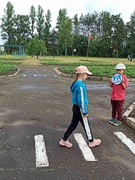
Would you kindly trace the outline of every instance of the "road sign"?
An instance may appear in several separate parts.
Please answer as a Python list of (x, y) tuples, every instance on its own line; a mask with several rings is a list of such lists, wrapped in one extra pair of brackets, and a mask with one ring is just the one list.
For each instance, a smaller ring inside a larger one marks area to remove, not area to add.
[(117, 85), (118, 83), (119, 85), (122, 81), (122, 76), (119, 74), (115, 74), (112, 78), (112, 82)]

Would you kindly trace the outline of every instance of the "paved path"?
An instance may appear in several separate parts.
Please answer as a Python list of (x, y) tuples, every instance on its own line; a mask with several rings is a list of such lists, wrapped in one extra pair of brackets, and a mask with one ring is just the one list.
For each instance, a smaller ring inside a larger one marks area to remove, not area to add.
[[(40, 66), (30, 67), (20, 66), (20, 73), (14, 77), (10, 77), (0, 78), (0, 95), (1, 99), (0, 104), (0, 122), (2, 123), (2, 127), (0, 130), (0, 177), (7, 180), (11, 179), (28, 180), (32, 179), (37, 180), (50, 180), (54, 179), (57, 180), (62, 179), (67, 180), (71, 179), (75, 180), (82, 179), (102, 180), (119, 179), (127, 179), (134, 180), (135, 172), (134, 173), (135, 166), (134, 162), (135, 158), (134, 149), (135, 144), (134, 137), (134, 132), (124, 124), (119, 127), (115, 127), (109, 124), (108, 120), (110, 117), (110, 103), (109, 99), (110, 89), (106, 82), (86, 81), (86, 84), (88, 88), (88, 97), (90, 101), (89, 110), (90, 120), (94, 136), (102, 138), (102, 143), (100, 147), (90, 149), (87, 145), (87, 140), (80, 124), (77, 129), (70, 138), (70, 140), (73, 144), (73, 148), (69, 149), (63, 148), (58, 145), (58, 142), (62, 136), (71, 118), (71, 94), (69, 89), (72, 79), (59, 76), (53, 71), (54, 67)], [(125, 102), (124, 108), (126, 109), (129, 105), (134, 97), (133, 84), (131, 84), (127, 93), (127, 97), (128, 101)]]

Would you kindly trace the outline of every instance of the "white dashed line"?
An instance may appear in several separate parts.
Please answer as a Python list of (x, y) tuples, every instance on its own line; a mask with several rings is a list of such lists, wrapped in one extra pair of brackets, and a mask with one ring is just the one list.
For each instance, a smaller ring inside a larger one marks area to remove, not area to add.
[(44, 141), (43, 135), (36, 135), (35, 137), (34, 135), (35, 143), (35, 147), (36, 161), (36, 167), (45, 167), (49, 166), (49, 164), (47, 155)]
[(97, 160), (93, 154), (91, 150), (88, 146), (86, 142), (81, 133), (75, 133), (74, 136), (75, 139), (78, 144), (78, 145), (81, 150), (85, 160), (88, 161), (97, 161)]
[(114, 132), (114, 133), (122, 142), (123, 143), (130, 149), (133, 154), (135, 154), (135, 143), (127, 137), (121, 132)]

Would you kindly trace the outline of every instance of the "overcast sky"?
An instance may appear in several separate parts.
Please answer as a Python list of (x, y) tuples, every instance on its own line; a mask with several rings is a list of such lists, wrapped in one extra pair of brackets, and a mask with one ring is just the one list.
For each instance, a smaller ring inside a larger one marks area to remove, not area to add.
[[(131, 14), (135, 11), (135, 0), (110, 0), (81, 0), (83, 1), (75, 0), (1, 0), (0, 5), (0, 19), (4, 13), (4, 10), (6, 7), (7, 2), (9, 1), (13, 4), (15, 12), (15, 14), (29, 14), (30, 10), (30, 7), (33, 5), (36, 9), (37, 12), (38, 5), (42, 5), (40, 6), (44, 9), (44, 13), (45, 15), (48, 9), (51, 11), (51, 15), (52, 21), (51, 23), (53, 27), (54, 27), (56, 23), (56, 19), (58, 15), (59, 10), (65, 8), (66, 8), (68, 15), (71, 19), (77, 13), (79, 17), (80, 16), (82, 12), (83, 14), (92, 13), (95, 11), (98, 13), (102, 11), (107, 11), (114, 15), (121, 14), (121, 17), (124, 21), (125, 22), (129, 21), (130, 19)], [(1, 25), (1, 20), (0, 23)]]

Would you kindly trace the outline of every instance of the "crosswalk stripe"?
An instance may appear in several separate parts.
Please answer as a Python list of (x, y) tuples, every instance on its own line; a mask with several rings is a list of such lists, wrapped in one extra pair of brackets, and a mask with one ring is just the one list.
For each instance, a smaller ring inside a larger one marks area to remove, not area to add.
[(97, 161), (97, 160), (93, 154), (91, 150), (88, 146), (86, 142), (81, 133), (75, 133), (74, 136), (75, 139), (78, 144), (78, 145), (82, 152), (83, 156), (86, 161)]
[(135, 143), (127, 137), (126, 138), (126, 134), (125, 136), (122, 132), (114, 132), (114, 133), (126, 146), (130, 149), (133, 154), (135, 154)]
[(36, 135), (34, 136), (35, 142), (35, 147), (36, 161), (36, 167), (45, 167), (49, 166), (48, 157), (47, 156), (44, 140), (43, 135)]

